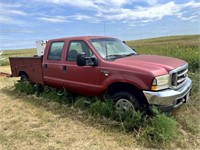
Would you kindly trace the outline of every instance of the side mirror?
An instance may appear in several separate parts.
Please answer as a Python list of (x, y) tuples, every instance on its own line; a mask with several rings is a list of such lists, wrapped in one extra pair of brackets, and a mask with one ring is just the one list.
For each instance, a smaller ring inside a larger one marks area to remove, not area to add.
[(77, 57), (76, 62), (78, 66), (85, 66), (86, 65), (86, 61), (85, 54), (78, 54)]
[(78, 66), (98, 66), (98, 62), (96, 57), (92, 56), (94, 57), (85, 57), (85, 56), (84, 52), (83, 54), (78, 54), (77, 57), (76, 62)]
[(92, 66), (98, 66), (98, 62), (97, 58), (93, 56), (94, 57), (88, 58), (92, 61), (91, 65), (92, 63)]

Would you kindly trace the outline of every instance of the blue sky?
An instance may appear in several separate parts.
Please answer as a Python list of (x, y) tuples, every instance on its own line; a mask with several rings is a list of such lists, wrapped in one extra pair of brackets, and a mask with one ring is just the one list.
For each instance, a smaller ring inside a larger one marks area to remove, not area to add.
[(40, 40), (45, 40), (63, 37), (89, 35), (105, 35), (115, 37), (124, 40), (132, 40), (146, 38), (175, 35), (200, 34), (200, 0), (0, 0), (0, 50), (14, 49), (27, 48), (31, 48), (35, 47), (35, 41)]

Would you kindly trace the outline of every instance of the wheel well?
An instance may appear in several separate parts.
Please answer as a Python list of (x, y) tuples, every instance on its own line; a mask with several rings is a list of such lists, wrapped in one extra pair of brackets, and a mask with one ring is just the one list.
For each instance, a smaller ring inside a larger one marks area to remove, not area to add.
[(117, 92), (124, 91), (129, 92), (134, 95), (138, 97), (139, 98), (141, 103), (145, 105), (148, 104), (146, 99), (142, 91), (138, 88), (132, 85), (132, 84), (120, 82), (116, 82), (118, 83), (112, 83), (112, 84), (108, 86), (106, 93), (106, 98), (112, 98), (113, 95)]
[(22, 71), (20, 71), (18, 75), (19, 76), (25, 75), (29, 78), (28, 74), (26, 72)]

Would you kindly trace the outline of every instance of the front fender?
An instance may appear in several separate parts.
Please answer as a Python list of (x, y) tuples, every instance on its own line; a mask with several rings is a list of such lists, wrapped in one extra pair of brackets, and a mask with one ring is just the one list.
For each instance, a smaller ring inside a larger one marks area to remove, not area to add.
[(121, 74), (114, 74), (109, 76), (104, 80), (103, 85), (103, 87), (107, 87), (112, 84), (115, 83), (121, 82), (123, 83), (127, 83), (132, 85), (138, 88), (138, 89), (145, 90), (143, 89), (148, 90), (150, 88), (151, 84), (151, 80), (152, 81), (151, 78), (149, 77), (150, 79), (147, 79), (150, 80), (149, 83), (146, 78), (144, 80), (141, 75), (141, 77), (137, 76)]

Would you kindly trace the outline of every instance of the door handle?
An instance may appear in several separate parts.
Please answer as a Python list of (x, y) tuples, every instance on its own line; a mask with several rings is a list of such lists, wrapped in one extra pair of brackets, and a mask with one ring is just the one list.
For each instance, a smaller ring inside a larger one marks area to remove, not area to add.
[(46, 68), (47, 70), (48, 66), (47, 64), (46, 64), (44, 64), (44, 68)]
[(67, 71), (67, 67), (66, 66), (62, 66), (62, 69), (65, 73)]

